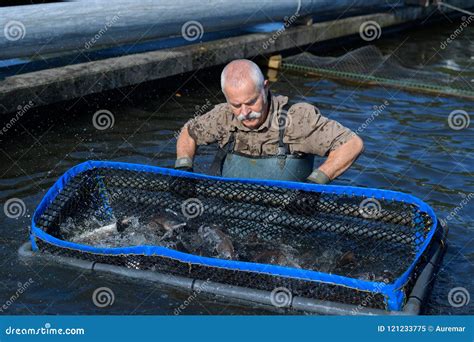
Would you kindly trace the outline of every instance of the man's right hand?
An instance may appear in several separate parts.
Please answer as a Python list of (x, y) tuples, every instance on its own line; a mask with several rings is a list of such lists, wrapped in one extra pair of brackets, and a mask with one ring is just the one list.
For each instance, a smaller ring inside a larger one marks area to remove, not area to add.
[(186, 157), (177, 158), (177, 159), (175, 163), (175, 169), (182, 171), (193, 172), (193, 162), (192, 158)]
[(177, 159), (175, 165), (175, 169), (183, 171), (193, 172), (193, 160), (196, 150), (197, 146), (195, 140), (190, 136), (186, 124), (181, 131), (177, 141), (177, 151), (176, 149)]

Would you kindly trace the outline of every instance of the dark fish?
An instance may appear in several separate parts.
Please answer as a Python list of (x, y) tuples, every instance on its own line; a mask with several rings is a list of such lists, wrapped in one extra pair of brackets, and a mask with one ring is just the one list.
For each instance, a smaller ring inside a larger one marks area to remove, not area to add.
[(176, 249), (180, 251), (193, 254), (200, 255), (207, 254), (205, 253), (211, 254), (211, 250), (205, 250), (205, 245), (203, 240), (199, 234), (195, 231), (186, 230), (179, 234), (176, 238), (177, 240), (177, 244)]
[(384, 270), (382, 274), (383, 275), (377, 275), (373, 272), (366, 272), (360, 273), (355, 276), (355, 278), (362, 280), (377, 282), (379, 282), (390, 283), (394, 278), (393, 274), (387, 270)]
[(318, 256), (313, 256), (311, 268), (320, 272), (328, 273), (332, 273), (336, 265), (337, 261), (341, 254), (340, 250), (331, 249), (327, 249)]
[(82, 233), (73, 237), (72, 237), (71, 241), (74, 242), (83, 243), (87, 244), (98, 245), (105, 241), (118, 237), (120, 232), (123, 232), (126, 226), (130, 225), (133, 220), (137, 219), (133, 217), (126, 217), (128, 218), (123, 218), (111, 224), (99, 227)]
[(355, 265), (357, 262), (355, 254), (351, 251), (347, 251), (349, 252), (345, 252), (342, 256), (340, 256), (336, 263), (336, 267), (338, 267), (338, 268), (347, 266), (351, 265)]
[(217, 257), (225, 259), (236, 259), (236, 255), (233, 244), (229, 236), (224, 233), (218, 226), (213, 224), (209, 226), (205, 225), (201, 225), (198, 230), (198, 233), (202, 239), (204, 243), (211, 247), (211, 251), (212, 250), (217, 253)]
[(166, 209), (165, 212), (160, 212), (152, 216), (149, 221), (149, 224), (154, 224), (159, 225), (162, 227), (167, 231), (171, 231), (182, 227), (186, 225), (186, 223), (179, 219), (179, 218), (178, 214), (173, 211), (169, 209)]
[(251, 232), (244, 236), (244, 238), (236, 245), (239, 251), (239, 255), (242, 259), (240, 260), (247, 261), (252, 261), (255, 255), (255, 251), (260, 251), (264, 250), (271, 249), (272, 246), (268, 243), (260, 238), (256, 232)]
[(180, 221), (177, 214), (168, 209), (164, 212), (160, 212), (154, 215), (148, 220), (146, 227), (154, 231), (158, 234), (162, 235), (160, 240), (163, 240), (169, 238), (173, 235), (175, 231), (185, 226), (186, 226), (186, 222)]
[(302, 268), (310, 270), (317, 270), (318, 267), (315, 261), (315, 255), (314, 251), (308, 251), (304, 253), (303, 252), (300, 257)]
[(275, 250), (267, 250), (257, 254), (253, 259), (252, 261), (258, 263), (266, 263), (277, 264), (281, 254), (279, 251)]
[(132, 226), (133, 226), (134, 223), (136, 219), (135, 217), (125, 217), (120, 220), (118, 220), (116, 224), (117, 226), (117, 231), (121, 233), (122, 232), (123, 232)]
[(386, 283), (391, 283), (395, 278), (394, 274), (391, 272), (387, 270), (384, 270), (382, 274), (382, 281)]
[(257, 233), (255, 232), (251, 232), (245, 236), (246, 242), (247, 244), (251, 244), (260, 243), (261, 241)]
[(72, 237), (71, 241), (80, 243), (89, 244), (94, 244), (98, 243), (108, 237), (112, 235), (118, 234), (116, 223), (111, 224), (97, 228), (90, 231), (87, 231), (76, 236)]
[(298, 268), (302, 268), (300, 262), (291, 254), (287, 251), (280, 249), (270, 249), (259, 253), (254, 257), (252, 261), (254, 262), (268, 264), (274, 264), (282, 266), (293, 267)]
[(354, 277), (361, 280), (371, 281), (374, 281), (376, 277), (376, 275), (372, 272), (365, 272), (354, 275), (356, 276)]
[(312, 250), (308, 251), (302, 255), (302, 259), (304, 262), (304, 267), (326, 273), (340, 273), (342, 269), (353, 266), (357, 264), (357, 259), (355, 253), (351, 251), (343, 252), (337, 249), (328, 249), (322, 252), (318, 251), (314, 251)]

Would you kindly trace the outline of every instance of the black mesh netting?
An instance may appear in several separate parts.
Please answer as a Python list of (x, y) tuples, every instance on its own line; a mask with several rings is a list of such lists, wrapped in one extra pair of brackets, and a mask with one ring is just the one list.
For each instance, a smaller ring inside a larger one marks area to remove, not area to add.
[[(229, 258), (241, 261), (288, 266), (298, 269), (306, 269), (377, 282), (391, 283), (408, 269), (433, 224), (431, 217), (413, 204), (398, 201), (368, 198), (351, 194), (322, 193), (240, 182), (170, 176), (151, 172), (106, 168), (94, 168), (75, 175), (35, 221), (36, 226), (53, 236), (66, 241), (77, 241), (77, 236), (86, 236), (90, 239), (78, 242), (94, 246), (116, 247), (145, 244), (160, 245), (198, 255), (220, 258), (219, 249), (198, 248), (187, 251), (185, 241), (191, 246), (204, 227), (216, 227), (232, 244), (234, 252)], [(386, 308), (385, 298), (380, 294), (361, 291), (345, 286), (274, 275), (270, 272), (253, 272), (217, 267), (196, 263), (192, 264), (168, 257), (130, 254), (110, 255), (80, 251), (57, 246), (36, 238), (40, 250), (55, 254), (133, 268), (165, 272), (171, 274), (271, 291), (276, 287), (285, 286), (295, 295), (357, 305), (361, 303), (374, 308)], [(184, 225), (172, 232), (169, 239), (161, 240), (148, 230), (150, 218), (167, 211), (179, 214)], [(109, 235), (105, 244), (101, 241), (102, 235), (93, 235), (103, 226), (131, 216), (149, 233), (150, 240), (130, 239), (137, 234), (133, 229), (115, 232), (112, 240)]]
[(285, 58), (282, 65), (286, 69), (306, 72), (329, 78), (345, 80), (364, 84), (394, 87), (404, 89), (446, 95), (474, 98), (474, 86), (471, 81), (457, 74), (453, 75), (440, 72), (409, 68), (402, 65), (395, 55), (384, 56), (377, 47), (369, 45), (356, 49), (338, 57), (320, 57), (307, 52)]

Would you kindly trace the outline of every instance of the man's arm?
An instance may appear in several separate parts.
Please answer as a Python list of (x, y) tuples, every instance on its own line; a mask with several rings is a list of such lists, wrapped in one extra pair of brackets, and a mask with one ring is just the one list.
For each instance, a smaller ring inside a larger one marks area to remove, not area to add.
[(197, 147), (196, 142), (189, 134), (187, 126), (184, 126), (179, 135), (177, 142), (177, 159), (175, 164), (175, 168), (182, 169), (192, 170), (193, 166), (193, 159), (196, 152)]
[(177, 143), (177, 158), (188, 157), (192, 159), (194, 157), (196, 150), (197, 146), (195, 141), (189, 134), (187, 126), (184, 126), (178, 138)]
[(336, 121), (328, 119), (321, 114), (318, 108), (307, 103), (299, 103), (292, 106), (289, 111), (290, 117), (289, 124), (286, 130), (286, 142), (290, 144), (290, 150), (293, 152), (299, 152), (327, 157), (326, 161), (312, 172), (307, 179), (308, 181), (320, 184), (326, 184), (340, 175), (350, 167), (363, 150), (363, 140), (353, 132)]
[(202, 115), (189, 120), (183, 127), (177, 140), (176, 148), (177, 158), (175, 165), (175, 168), (192, 171), (194, 157), (198, 146), (205, 145), (219, 141), (226, 130), (227, 120), (226, 114), (227, 104), (223, 103), (215, 106), (212, 110)]
[(357, 135), (353, 135), (350, 139), (340, 146), (334, 150), (329, 153), (327, 158), (325, 162), (317, 169), (323, 172), (331, 181), (340, 175), (348, 169), (362, 152), (364, 148), (363, 140)]

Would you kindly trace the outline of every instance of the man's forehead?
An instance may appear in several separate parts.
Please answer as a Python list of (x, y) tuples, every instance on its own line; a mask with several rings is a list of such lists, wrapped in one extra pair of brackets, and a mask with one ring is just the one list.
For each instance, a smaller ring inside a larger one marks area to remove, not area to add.
[(235, 87), (227, 87), (225, 92), (226, 94), (227, 99), (231, 102), (236, 103), (245, 103), (251, 100), (253, 100), (260, 95), (260, 91), (256, 89), (255, 85), (250, 84), (249, 86), (241, 87), (233, 88)]

